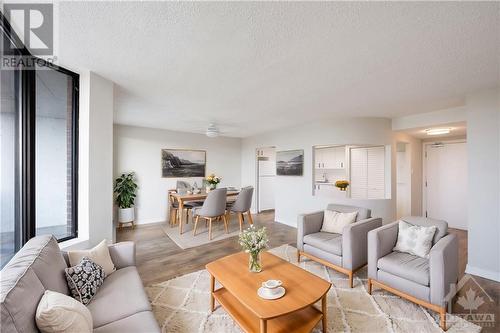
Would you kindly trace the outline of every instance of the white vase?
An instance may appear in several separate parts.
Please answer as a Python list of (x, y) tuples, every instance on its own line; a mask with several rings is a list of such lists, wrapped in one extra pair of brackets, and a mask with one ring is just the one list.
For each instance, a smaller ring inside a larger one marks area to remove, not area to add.
[(124, 223), (133, 222), (135, 217), (134, 214), (134, 207), (130, 207), (132, 208), (120, 208), (118, 211), (118, 222), (120, 223)]

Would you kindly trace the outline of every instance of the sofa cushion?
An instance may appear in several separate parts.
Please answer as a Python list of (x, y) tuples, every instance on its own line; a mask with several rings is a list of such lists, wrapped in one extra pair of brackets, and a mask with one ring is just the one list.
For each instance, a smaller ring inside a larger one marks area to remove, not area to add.
[(377, 266), (379, 269), (402, 278), (412, 281), (425, 286), (429, 286), (429, 261), (428, 259), (402, 252), (395, 251), (379, 259)]
[(97, 245), (93, 249), (83, 250), (68, 251), (67, 253), (69, 261), (71, 266), (75, 266), (79, 264), (84, 257), (86, 257), (90, 259), (97, 264), (102, 267), (107, 276), (111, 275), (116, 269), (114, 264), (111, 258), (109, 250), (105, 239)]
[(105, 273), (102, 267), (92, 261), (91, 259), (85, 257), (75, 266), (66, 268), (66, 276), (69, 288), (73, 297), (84, 305), (88, 305), (96, 294), (103, 283), (105, 277)]
[(2, 331), (9, 332), (38, 332), (35, 320), (37, 306), (47, 288), (65, 294), (69, 294), (64, 274), (65, 263), (55, 239), (51, 235), (34, 237), (27, 242), (24, 246), (9, 262), (2, 270), (0, 276), (0, 294)]
[(0, 288), (1, 286), (1, 332), (39, 332), (35, 320), (37, 306), (45, 291), (45, 289), (39, 279), (31, 268), (23, 268), (20, 263), (18, 267), (6, 266), (2, 269)]
[(342, 234), (323, 232), (318, 232), (316, 233), (309, 234), (303, 237), (304, 243), (322, 250), (331, 253), (341, 256), (342, 254)]
[(155, 333), (159, 333), (160, 329), (156, 320), (152, 312), (150, 311), (142, 311), (144, 312), (139, 312), (130, 316), (108, 324), (95, 329), (94, 328), (94, 333), (113, 333), (117, 332), (124, 333), (133, 333), (140, 332)]
[(353, 206), (345, 205), (333, 204), (329, 204), (327, 207), (328, 210), (331, 210), (344, 213), (357, 212), (358, 212), (357, 216), (356, 217), (356, 222), (366, 219), (370, 218), (371, 216), (371, 210), (366, 208)]
[(88, 309), (83, 304), (71, 297), (54, 291), (47, 290), (39, 303), (36, 314), (36, 322), (39, 329), (45, 333), (78, 332), (83, 333), (88, 332), (92, 332), (93, 328), (91, 315)]
[(64, 271), (67, 266), (56, 239), (50, 235), (44, 235), (35, 237), (29, 240), (16, 255), (12, 258), (11, 263), (18, 265), (29, 265), (33, 270), (41, 282), (45, 289), (55, 291), (64, 294), (69, 295), (69, 291), (65, 277)]
[(130, 316), (138, 312), (152, 310), (146, 294), (139, 275), (135, 266), (130, 266), (116, 271), (111, 275), (105, 279), (103, 284), (88, 306), (93, 318), (94, 328), (96, 328), (110, 323)]

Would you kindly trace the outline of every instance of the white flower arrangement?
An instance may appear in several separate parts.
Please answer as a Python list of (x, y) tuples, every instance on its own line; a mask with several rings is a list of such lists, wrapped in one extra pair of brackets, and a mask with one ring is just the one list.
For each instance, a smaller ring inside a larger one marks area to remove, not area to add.
[(259, 252), (264, 249), (268, 247), (268, 239), (265, 227), (258, 229), (252, 224), (250, 227), (242, 231), (239, 236), (239, 243), (243, 249), (247, 253), (252, 253)]
[(260, 259), (260, 252), (268, 247), (268, 239), (265, 226), (259, 229), (252, 225), (239, 234), (239, 243), (242, 247), (245, 252), (250, 254), (249, 263), (249, 269), (254, 272), (260, 272), (262, 269), (262, 265)]

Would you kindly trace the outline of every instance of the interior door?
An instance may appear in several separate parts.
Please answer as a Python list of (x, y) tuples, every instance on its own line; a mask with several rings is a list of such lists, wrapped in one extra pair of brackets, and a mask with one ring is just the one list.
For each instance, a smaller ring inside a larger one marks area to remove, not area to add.
[(450, 228), (467, 229), (467, 151), (465, 142), (459, 142), (455, 143), (448, 143), (429, 145), (426, 146), (426, 185), (425, 189), (426, 197), (426, 211), (427, 217), (446, 220)]

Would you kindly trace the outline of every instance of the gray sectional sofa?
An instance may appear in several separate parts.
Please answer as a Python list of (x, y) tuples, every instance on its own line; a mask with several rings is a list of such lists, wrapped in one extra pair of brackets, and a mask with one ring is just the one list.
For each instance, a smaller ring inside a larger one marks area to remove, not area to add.
[[(35, 315), (38, 304), (46, 289), (69, 295), (64, 269), (68, 266), (67, 260), (61, 251), (56, 240), (51, 236), (39, 236), (30, 240), (12, 259), (2, 270), (0, 279), (1, 285), (0, 299), (1, 303), (1, 325), (2, 333), (18, 332), (23, 333), (38, 332), (35, 319)], [(103, 284), (88, 306), (93, 318), (94, 332), (102, 333), (115, 332), (160, 332), (160, 328), (151, 310), (150, 303), (143, 287), (142, 282), (135, 266), (135, 245), (132, 241), (109, 245), (110, 254), (117, 270), (106, 278)]]

